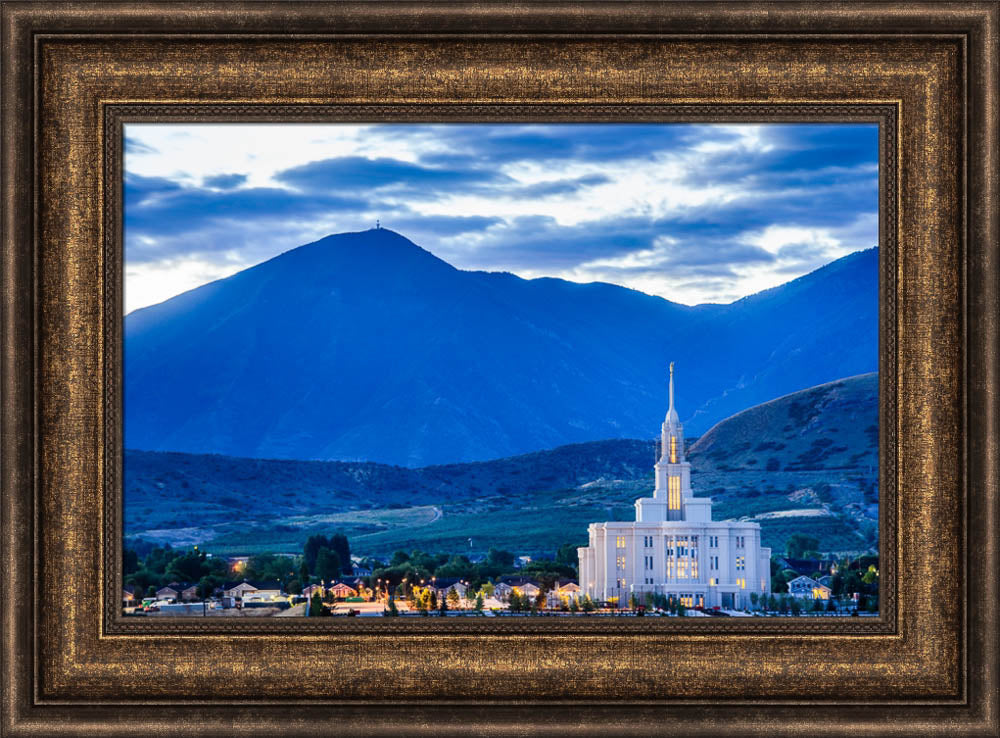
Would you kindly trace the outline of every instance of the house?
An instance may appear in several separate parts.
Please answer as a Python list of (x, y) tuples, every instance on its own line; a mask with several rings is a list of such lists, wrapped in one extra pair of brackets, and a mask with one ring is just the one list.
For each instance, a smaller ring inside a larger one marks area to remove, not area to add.
[(508, 600), (510, 595), (513, 591), (513, 587), (505, 582), (499, 581), (494, 586), (494, 594), (497, 599), (504, 601)]
[(236, 583), (228, 583), (223, 586), (223, 595), (246, 602), (275, 600), (284, 596), (281, 583), (276, 581), (252, 583), (246, 580)]
[(547, 594), (546, 599), (546, 606), (552, 608), (564, 605), (568, 606), (574, 600), (578, 601), (582, 596), (582, 589), (574, 580), (558, 580)]
[(830, 588), (811, 578), (806, 576), (800, 576), (788, 582), (789, 594), (793, 597), (802, 599), (823, 600), (829, 600), (831, 593)]
[(156, 590), (156, 600), (178, 600), (183, 587), (177, 583), (172, 583)]
[(197, 593), (198, 585), (193, 584), (184, 588), (180, 591), (180, 600), (188, 602), (199, 599)]
[(310, 584), (303, 588), (302, 595), (307, 598), (311, 599), (314, 593), (318, 593), (321, 598), (326, 594), (323, 586), (319, 584)]
[(814, 573), (819, 572), (827, 574), (832, 574), (835, 570), (837, 562), (833, 559), (817, 559), (813, 558), (801, 559), (781, 556), (777, 556), (776, 561), (782, 569), (789, 569), (802, 576), (807, 576), (811, 577)]
[(223, 585), (223, 596), (238, 599), (242, 599), (244, 594), (257, 591), (257, 587), (245, 580), (241, 582), (227, 583)]
[(453, 578), (446, 577), (442, 578), (436, 578), (432, 580), (432, 586), (436, 593), (439, 603), (442, 598), (446, 598), (450, 590), (454, 589), (460, 598), (465, 599), (468, 594), (468, 586), (465, 582), (458, 578)]
[[(541, 588), (536, 581), (523, 577), (503, 577), (500, 583), (504, 584), (510, 587), (512, 592), (516, 592), (519, 596), (534, 599), (538, 594)], [(507, 596), (509, 599), (509, 592)]]
[(331, 594), (335, 598), (341, 598), (356, 597), (358, 591), (341, 581), (338, 581), (327, 588), (327, 592)]
[(132, 604), (135, 600), (135, 593), (136, 589), (134, 585), (124, 585), (122, 592), (122, 597), (123, 603), (128, 604)]
[(281, 582), (277, 581), (267, 581), (263, 582), (254, 582), (255, 590), (244, 595), (243, 598), (244, 602), (263, 601), (271, 601), (283, 598), (285, 595)]

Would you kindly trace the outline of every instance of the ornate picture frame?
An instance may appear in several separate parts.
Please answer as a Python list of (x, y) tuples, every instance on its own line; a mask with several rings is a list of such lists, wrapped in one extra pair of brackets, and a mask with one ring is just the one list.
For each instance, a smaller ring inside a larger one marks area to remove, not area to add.
[[(83, 5), (3, 2), (3, 598), (3, 734), (158, 731), (206, 734), (235, 726), (254, 734), (607, 732), (800, 735), (811, 731), (997, 734), (996, 415), (998, 5), (658, 3), (212, 3)], [(872, 619), (604, 620), (325, 620), (246, 621), (122, 619), (114, 593), (121, 578), (121, 442), (122, 126), (129, 121), (876, 121), (880, 127), (881, 612)]]

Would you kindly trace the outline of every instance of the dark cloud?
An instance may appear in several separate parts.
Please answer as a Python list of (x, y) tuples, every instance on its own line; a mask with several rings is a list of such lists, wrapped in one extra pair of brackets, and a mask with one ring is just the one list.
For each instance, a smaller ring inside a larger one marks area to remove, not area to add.
[(703, 127), (684, 124), (616, 124), (560, 124), (536, 126), (517, 124), (484, 126), (480, 125), (441, 126), (438, 132), (440, 141), (447, 151), (423, 155), (420, 161), (440, 165), (467, 164), (473, 162), (495, 166), (518, 161), (547, 161), (563, 159), (579, 159), (595, 163), (635, 157), (648, 157), (659, 151), (673, 148), (696, 138)]
[(218, 189), (234, 189), (245, 183), (249, 177), (245, 174), (232, 174), (220, 174), (203, 178), (203, 186)]
[(277, 173), (274, 179), (309, 193), (325, 193), (333, 191), (373, 191), (387, 188), (399, 192), (426, 193), (427, 189), (444, 190), (511, 181), (507, 177), (491, 171), (484, 171), (468, 168), (433, 168), (389, 158), (369, 159), (361, 157), (340, 157), (313, 162)]

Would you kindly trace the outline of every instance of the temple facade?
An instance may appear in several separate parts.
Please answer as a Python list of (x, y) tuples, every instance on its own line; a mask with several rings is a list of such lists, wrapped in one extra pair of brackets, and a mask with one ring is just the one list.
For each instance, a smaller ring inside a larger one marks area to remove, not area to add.
[(686, 461), (682, 427), (674, 405), (674, 366), (671, 362), (667, 414), (661, 428), (659, 459), (655, 465), (655, 486), (652, 496), (638, 499), (635, 504), (635, 521), (592, 523), (589, 527), (589, 546), (578, 548), (580, 585), (595, 601), (625, 604), (633, 593), (642, 601), (645, 592), (654, 592), (672, 596), (688, 607), (748, 609), (752, 591), (765, 596), (770, 594), (770, 549), (761, 546), (760, 527), (756, 522), (712, 521), (712, 502), (710, 498), (692, 496), (690, 464)]

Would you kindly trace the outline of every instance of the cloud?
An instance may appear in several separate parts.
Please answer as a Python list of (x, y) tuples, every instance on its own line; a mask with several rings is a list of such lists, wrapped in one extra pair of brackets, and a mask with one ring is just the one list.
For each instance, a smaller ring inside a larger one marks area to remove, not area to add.
[(215, 189), (234, 189), (246, 183), (248, 179), (248, 175), (244, 174), (217, 174), (206, 176), (203, 180), (203, 186)]
[(159, 154), (158, 150), (154, 147), (148, 144), (131, 137), (127, 136), (125, 138), (125, 150), (126, 154)]
[(127, 125), (125, 230), (127, 265), (143, 267), (147, 285), (159, 269), (165, 283), (191, 285), (202, 277), (249, 265), (328, 234), (372, 227), (376, 219), (460, 268), (510, 271), (525, 277), (544, 276), (615, 282), (684, 302), (727, 301), (782, 282), (850, 252), (876, 245), (878, 229), (877, 125), (530, 124), (200, 125)]
[(362, 157), (352, 156), (318, 161), (283, 171), (273, 175), (276, 180), (306, 193), (322, 193), (345, 191), (371, 191), (388, 190), (398, 193), (411, 193), (424, 191), (428, 188), (443, 188), (466, 187), (503, 181), (508, 179), (494, 172), (467, 168), (432, 168), (390, 158), (367, 159)]

